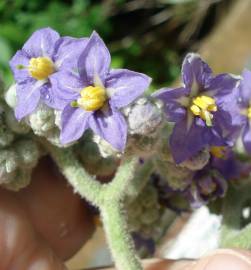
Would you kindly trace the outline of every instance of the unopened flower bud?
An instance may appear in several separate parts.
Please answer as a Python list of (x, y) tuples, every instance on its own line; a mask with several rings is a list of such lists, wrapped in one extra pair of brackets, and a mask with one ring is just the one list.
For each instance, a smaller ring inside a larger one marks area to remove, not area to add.
[(38, 146), (34, 141), (28, 139), (25, 139), (18, 141), (14, 146), (15, 149), (19, 159), (19, 165), (23, 168), (31, 168), (35, 167), (38, 161), (39, 155), (40, 155), (39, 151)]
[(36, 111), (28, 116), (27, 119), (28, 123), (31, 127), (33, 129), (34, 133), (40, 136), (44, 136), (46, 137), (51, 130), (55, 127), (55, 117), (54, 110), (46, 106), (47, 105), (40, 104)]
[(210, 158), (210, 154), (208, 150), (206, 149), (204, 149), (197, 154), (191, 158), (187, 160), (186, 160), (179, 165), (182, 167), (187, 168), (191, 170), (196, 171), (202, 169), (208, 162)]
[(29, 185), (31, 180), (31, 178), (32, 170), (28, 169), (18, 169), (15, 175), (10, 182), (4, 183), (3, 185), (6, 189), (14, 191), (18, 191), (23, 188)]
[(159, 104), (157, 104), (149, 99), (144, 98), (140, 98), (139, 100), (130, 107), (130, 110), (127, 117), (129, 130), (129, 133), (142, 135), (149, 136), (157, 131), (162, 122), (162, 112), (160, 108), (159, 109)]
[(170, 187), (175, 190), (184, 190), (190, 183), (191, 179), (193, 175), (193, 171), (185, 167), (182, 167), (172, 162), (166, 161), (164, 161), (160, 159), (156, 159), (156, 167), (158, 172), (167, 182)]
[(11, 150), (1, 150), (0, 153), (0, 184), (9, 182), (15, 177), (16, 171), (18, 167), (18, 158), (15, 152)]
[(7, 125), (10, 129), (11, 130), (16, 133), (21, 134), (25, 134), (29, 132), (30, 130), (30, 128), (24, 120), (18, 121), (17, 120), (15, 117), (13, 110), (7, 109), (5, 111), (5, 120)]
[(3, 118), (2, 120), (0, 115), (0, 147), (5, 147), (11, 144), (14, 139), (14, 136), (13, 132), (11, 132), (3, 121)]

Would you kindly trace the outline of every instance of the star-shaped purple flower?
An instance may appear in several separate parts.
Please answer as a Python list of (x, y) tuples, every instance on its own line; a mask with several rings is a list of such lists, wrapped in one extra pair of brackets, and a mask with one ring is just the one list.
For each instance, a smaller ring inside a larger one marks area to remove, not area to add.
[(141, 95), (149, 86), (151, 79), (147, 76), (143, 74), (124, 69), (110, 69), (111, 56), (107, 48), (102, 40), (96, 32), (93, 32), (85, 48), (78, 61), (78, 73), (67, 71), (53, 74), (51, 78), (54, 86), (53, 93), (56, 97), (61, 99), (62, 118), (61, 119), (61, 143), (66, 144), (78, 140), (88, 128), (108, 142), (116, 149), (122, 151), (125, 147), (127, 135), (127, 124), (125, 118), (119, 110), (128, 105)]
[(32, 113), (38, 106), (39, 102), (43, 102), (50, 107), (57, 108), (58, 106), (58, 101), (56, 96), (52, 97), (53, 87), (50, 79), (51, 75), (61, 72), (63, 70), (69, 70), (76, 69), (78, 57), (84, 49), (88, 39), (87, 38), (77, 39), (69, 37), (60, 37), (58, 33), (50, 28), (43, 28), (33, 33), (31, 37), (27, 40), (22, 49), (17, 52), (10, 61), (10, 65), (17, 85), (17, 105), (15, 109), (15, 114), (17, 119), (20, 120), (24, 117)]
[(234, 93), (234, 89), (238, 80), (229, 74), (221, 74), (214, 77), (208, 65), (201, 59), (199, 55), (190, 53), (185, 58), (182, 67), (182, 77), (184, 85), (183, 87), (171, 89), (165, 87), (152, 95), (164, 101), (164, 110), (168, 120), (175, 123), (173, 131), (170, 137), (170, 148), (174, 159), (176, 163), (180, 163), (196, 154), (205, 147), (211, 146), (232, 145), (240, 126), (239, 117), (236, 118), (237, 107), (237, 101), (233, 97)]
[(226, 180), (216, 171), (211, 168), (209, 170), (208, 166), (206, 169), (203, 169), (195, 173), (193, 180), (193, 184), (184, 194), (185, 196), (188, 200), (192, 208), (198, 208), (208, 203), (208, 202), (224, 196), (226, 191), (228, 187), (228, 184)]
[(242, 74), (242, 79), (238, 88), (238, 98), (240, 109), (239, 115), (241, 119), (243, 122), (243, 126), (244, 128), (242, 134), (242, 138), (243, 144), (246, 150), (250, 155), (251, 153), (251, 71), (245, 69)]

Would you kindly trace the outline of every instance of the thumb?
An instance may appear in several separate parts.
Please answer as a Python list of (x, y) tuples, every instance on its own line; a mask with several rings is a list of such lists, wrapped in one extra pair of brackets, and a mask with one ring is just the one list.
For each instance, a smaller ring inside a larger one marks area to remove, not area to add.
[(217, 250), (212, 254), (208, 256), (203, 258), (194, 264), (191, 268), (191, 270), (223, 270), (221, 269), (234, 270), (236, 269), (241, 270), (250, 270), (251, 268), (251, 252), (247, 251), (248, 250), (226, 249), (220, 249), (218, 250)]
[(202, 258), (196, 261), (194, 260), (178, 260), (180, 261), (157, 259), (147, 260), (143, 261), (144, 269), (149, 270), (222, 270), (226, 269), (227, 270), (251, 270), (251, 252), (246, 250), (228, 249), (219, 249), (210, 255)]
[(36, 233), (31, 224), (26, 214), (18, 204), (18, 200), (13, 196), (9, 196), (7, 192), (0, 190), (1, 203), (0, 208), (0, 269), (27, 270), (38, 270), (42, 269), (53, 270), (61, 270), (66, 269), (63, 264), (45, 243), (41, 236)]

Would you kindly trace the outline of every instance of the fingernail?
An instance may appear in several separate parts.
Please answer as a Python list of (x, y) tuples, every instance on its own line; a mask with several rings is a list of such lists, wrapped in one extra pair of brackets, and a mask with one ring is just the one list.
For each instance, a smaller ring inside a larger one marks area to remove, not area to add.
[(209, 256), (203, 259), (197, 263), (193, 270), (221, 270), (225, 269), (230, 270), (251, 270), (251, 260), (249, 256), (245, 256), (245, 255), (239, 252), (232, 250), (218, 250), (216, 253)]

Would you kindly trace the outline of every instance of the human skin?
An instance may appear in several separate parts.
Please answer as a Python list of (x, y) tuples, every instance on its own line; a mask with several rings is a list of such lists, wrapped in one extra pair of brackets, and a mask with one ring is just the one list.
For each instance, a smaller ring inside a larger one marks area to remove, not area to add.
[[(26, 188), (18, 192), (11, 192), (0, 188), (0, 269), (11, 270), (57, 270), (66, 269), (63, 262), (75, 254), (91, 236), (94, 230), (93, 219), (85, 201), (75, 194), (64, 178), (59, 174), (51, 160), (48, 158), (43, 158), (36, 169), (34, 170), (31, 184)], [(250, 253), (246, 251), (228, 250), (219, 250), (207, 257), (205, 257), (198, 261), (175, 261), (156, 259), (148, 260), (143, 262), (145, 269), (152, 270), (209, 270), (226, 269), (230, 270), (235, 269), (242, 270), (251, 269), (251, 257)]]

